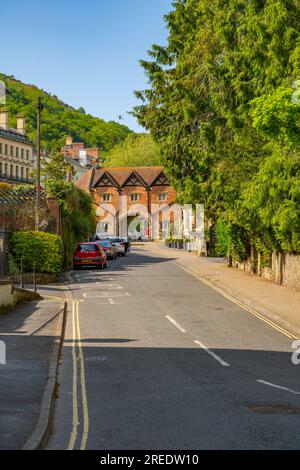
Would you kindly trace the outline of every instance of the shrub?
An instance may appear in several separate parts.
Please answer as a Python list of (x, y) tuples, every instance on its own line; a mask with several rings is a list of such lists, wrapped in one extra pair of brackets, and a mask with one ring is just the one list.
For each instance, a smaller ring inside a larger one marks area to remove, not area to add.
[(62, 243), (60, 238), (58, 235), (41, 232), (31, 232), (16, 232), (12, 235), (10, 243), (10, 249), (17, 264), (20, 266), (21, 262), (21, 257), (23, 257), (23, 265), (24, 271), (32, 271), (35, 262), (37, 272), (42, 273), (55, 274), (60, 272), (63, 264)]

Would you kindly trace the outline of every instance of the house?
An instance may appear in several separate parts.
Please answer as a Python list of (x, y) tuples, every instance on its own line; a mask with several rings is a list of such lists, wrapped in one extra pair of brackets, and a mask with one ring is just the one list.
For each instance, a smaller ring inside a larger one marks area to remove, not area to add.
[(20, 113), (17, 118), (17, 129), (9, 128), (8, 121), (8, 112), (7, 108), (0, 108), (0, 181), (14, 185), (18, 183), (33, 183), (31, 177), (33, 153), (33, 145), (25, 133), (25, 117)]
[(99, 148), (95, 147), (96, 148), (86, 148), (83, 142), (78, 143), (74, 143), (72, 137), (68, 136), (66, 139), (66, 144), (61, 150), (61, 152), (65, 158), (73, 160), (78, 163), (82, 166), (86, 167), (90, 167), (98, 163), (99, 159)]
[(129, 235), (134, 239), (160, 238), (168, 235), (174, 219), (172, 210), (176, 197), (176, 192), (169, 182), (162, 166), (153, 167), (109, 167), (90, 170), (77, 181), (77, 186), (91, 194), (95, 203), (97, 218), (97, 233), (101, 234), (125, 236)]

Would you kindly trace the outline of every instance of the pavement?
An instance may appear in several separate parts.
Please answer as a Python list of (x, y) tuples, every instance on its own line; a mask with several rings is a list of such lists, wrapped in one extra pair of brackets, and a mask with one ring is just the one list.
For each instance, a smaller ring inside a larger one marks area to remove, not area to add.
[[(300, 449), (300, 438), (297, 430), (300, 425), (300, 366), (293, 361), (293, 336), (270, 321), (258, 316), (233, 299), (216, 290), (216, 286), (202, 282), (189, 272), (193, 268), (182, 265), (184, 256), (153, 244), (133, 247), (129, 255), (110, 263), (108, 271), (84, 270), (70, 273), (68, 312), (65, 339), (62, 352), (53, 424), (46, 449), (70, 449), (123, 450), (146, 449), (159, 450), (190, 449)], [(221, 279), (218, 274), (214, 280), (215, 285)], [(202, 263), (197, 257), (191, 263)], [(266, 302), (267, 292), (262, 299)]]
[(0, 450), (13, 450), (21, 449), (27, 440), (31, 438), (39, 422), (44, 394), (48, 379), (54, 345), (61, 335), (64, 303), (64, 295), (59, 286), (44, 286), (39, 288), (39, 292), (44, 299), (23, 304), (11, 312), (0, 315), (0, 340), (5, 343), (6, 351), (6, 364), (0, 364)]

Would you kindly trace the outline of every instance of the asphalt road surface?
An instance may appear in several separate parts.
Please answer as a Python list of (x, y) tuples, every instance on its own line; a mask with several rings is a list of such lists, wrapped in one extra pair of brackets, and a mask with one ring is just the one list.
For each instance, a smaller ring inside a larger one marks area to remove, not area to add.
[(67, 328), (60, 373), (53, 428), (47, 449), (73, 449), (122, 450), (145, 449), (157, 450), (190, 449), (300, 449), (300, 367), (292, 364), (292, 339), (242, 308), (183, 270), (170, 258), (162, 257), (146, 245), (134, 248), (128, 256), (111, 263), (108, 270), (86, 270), (71, 273), (73, 280), (69, 287), (74, 300), (69, 305)]

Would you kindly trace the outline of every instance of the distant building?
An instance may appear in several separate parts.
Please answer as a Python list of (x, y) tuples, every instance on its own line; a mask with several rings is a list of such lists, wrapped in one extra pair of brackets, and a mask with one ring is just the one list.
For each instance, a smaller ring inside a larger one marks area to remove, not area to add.
[[(78, 180), (77, 186), (91, 194), (95, 204), (98, 224), (97, 233), (101, 235), (117, 235), (124, 236), (128, 235), (136, 239), (156, 238), (157, 234), (163, 238), (169, 234), (174, 217), (170, 210), (176, 199), (175, 189), (171, 186), (161, 166), (155, 167), (118, 167), (94, 169), (90, 170)], [(125, 216), (119, 217), (120, 213), (124, 215), (124, 203), (127, 207)]]
[(76, 160), (69, 157), (65, 157), (66, 162), (72, 167), (72, 172), (70, 171), (67, 176), (69, 181), (77, 182), (79, 178), (80, 178), (86, 173), (89, 171), (89, 168), (81, 164)]
[(84, 143), (73, 143), (73, 139), (70, 136), (66, 138), (66, 144), (61, 151), (64, 156), (72, 159), (77, 161), (81, 165), (89, 168), (93, 165), (97, 164), (99, 160), (99, 148), (85, 148)]
[(5, 108), (0, 108), (0, 181), (12, 184), (23, 183), (33, 183), (31, 177), (33, 154), (33, 145), (25, 133), (25, 117), (20, 113), (17, 118), (17, 129), (9, 128), (8, 121), (8, 110)]

